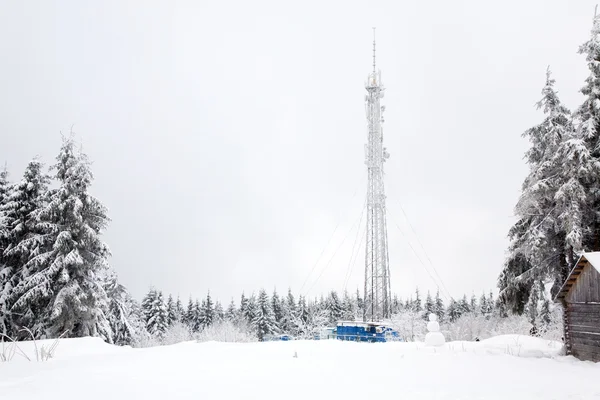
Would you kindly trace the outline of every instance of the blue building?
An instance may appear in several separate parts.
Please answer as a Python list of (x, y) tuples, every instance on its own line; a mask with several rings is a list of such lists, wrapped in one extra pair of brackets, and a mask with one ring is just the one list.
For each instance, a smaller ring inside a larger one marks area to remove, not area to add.
[(337, 340), (370, 342), (380, 342), (397, 341), (401, 340), (397, 332), (390, 327), (378, 322), (347, 322), (343, 321), (338, 323), (337, 328)]

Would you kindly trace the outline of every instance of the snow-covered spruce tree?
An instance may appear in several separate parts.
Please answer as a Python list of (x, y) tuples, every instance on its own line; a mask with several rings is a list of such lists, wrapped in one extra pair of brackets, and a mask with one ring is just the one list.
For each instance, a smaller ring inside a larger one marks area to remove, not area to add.
[(500, 299), (514, 312), (521, 313), (532, 287), (534, 276), (547, 277), (559, 280), (565, 265), (571, 262), (565, 238), (568, 233), (559, 217), (564, 210), (557, 203), (560, 188), (566, 183), (564, 159), (565, 155), (561, 148), (573, 138), (574, 130), (569, 110), (561, 103), (554, 88), (555, 82), (548, 69), (546, 77), (546, 83), (542, 91), (543, 98), (537, 103), (538, 109), (542, 109), (546, 117), (541, 123), (524, 132), (523, 136), (529, 139), (531, 146), (525, 156), (530, 171), (522, 186), (522, 193), (515, 208), (515, 213), (519, 219), (509, 233), (511, 243), (507, 259), (499, 279)]
[(212, 325), (215, 319), (214, 305), (209, 291), (206, 298), (202, 303), (201, 312), (201, 325), (203, 329)]
[(232, 298), (230, 303), (225, 313), (225, 318), (226, 320), (235, 324), (238, 322), (238, 314), (234, 300)]
[(424, 307), (423, 319), (428, 320), (429, 316), (430, 313), (434, 313), (435, 311), (435, 305), (432, 298), (428, 290), (425, 302)]
[[(293, 310), (295, 310), (295, 303), (293, 295), (288, 288), (288, 296), (281, 298), (280, 304), (281, 306), (281, 319), (278, 325), (281, 332), (293, 335), (295, 335), (293, 327)], [(292, 297), (292, 307), (290, 308), (288, 297), (291, 295)]]
[(342, 302), (342, 312), (341, 319), (348, 321), (354, 321), (356, 318), (356, 306), (353, 300), (350, 296), (345, 290)]
[[(482, 294), (479, 301), (479, 313), (487, 318), (491, 317), (491, 304), (489, 304), (488, 300), (484, 292)], [(489, 300), (493, 302), (493, 299)]]
[[(9, 291), (8, 283), (12, 275), (12, 269), (5, 267), (3, 252), (8, 245), (8, 231), (7, 222), (2, 209), (5, 204), (5, 200), (10, 189), (10, 183), (8, 179), (9, 174), (5, 165), (3, 169), (0, 173), (0, 333), (11, 335), (11, 324), (9, 319), (8, 306), (5, 299), (7, 298)], [(12, 285), (10, 287), (12, 290)]]
[(459, 312), (461, 316), (471, 312), (470, 304), (469, 303), (465, 294), (458, 303)]
[(328, 321), (330, 325), (335, 325), (341, 319), (343, 312), (343, 308), (338, 296), (337, 292), (331, 291), (328, 296), (326, 302), (325, 300), (324, 308), (327, 312), (328, 317)]
[(30, 260), (22, 267), (31, 274), (13, 289), (11, 299), (11, 311), (30, 309), (34, 306), (43, 309), (45, 314), (36, 316), (40, 328), (40, 337), (55, 337), (64, 333), (68, 337), (99, 336), (110, 342), (110, 329), (106, 316), (108, 302), (100, 278), (101, 274), (108, 266), (109, 249), (100, 238), (109, 221), (106, 208), (88, 192), (93, 179), (89, 161), (84, 153), (76, 151), (73, 138), (65, 138), (54, 167), (59, 187), (50, 193), (48, 204), (33, 213), (33, 217), (44, 227), (45, 233), (24, 240), (18, 245), (23, 248), (35, 249)]
[(357, 287), (356, 295), (357, 315), (357, 319), (362, 319), (364, 311), (364, 301), (361, 297), (360, 295), (360, 291)]
[(265, 336), (277, 332), (277, 328), (269, 297), (264, 289), (261, 289), (257, 300), (256, 312), (254, 316), (253, 324), (255, 327), (259, 341), (264, 341)]
[(276, 325), (278, 330), (281, 328), (283, 317), (283, 309), (282, 302), (278, 295), (276, 290), (275, 289), (271, 298), (271, 305)]
[(527, 317), (530, 323), (535, 327), (539, 326), (539, 321), (540, 307), (544, 300), (544, 285), (540, 279), (536, 279), (530, 294), (526, 307), (526, 311)]
[(194, 303), (191, 297), (192, 296), (190, 296), (187, 307), (182, 322), (188, 326), (191, 330), (193, 328), (194, 308)]
[(470, 312), (472, 312), (476, 313), (480, 311), (479, 306), (477, 303), (477, 300), (474, 293), (473, 293), (471, 297), (469, 306), (470, 308)]
[[(584, 141), (586, 147), (591, 154), (593, 161), (597, 162), (600, 158), (600, 36), (600, 14), (594, 17), (590, 39), (580, 46), (578, 53), (585, 55), (590, 73), (581, 92), (585, 97), (583, 104), (577, 108), (574, 114), (578, 128), (578, 137)], [(588, 170), (581, 173), (583, 183), (587, 188), (588, 200), (587, 198), (588, 210), (579, 210), (585, 219), (587, 228), (582, 234), (583, 249), (589, 250), (600, 250), (600, 180), (596, 168), (588, 168)]]
[(258, 308), (256, 296), (253, 292), (252, 295), (248, 298), (246, 302), (245, 311), (243, 315), (249, 325), (253, 328), (255, 328), (254, 322), (258, 311), (257, 308)]
[(214, 311), (214, 323), (221, 322), (225, 319), (225, 313), (221, 304), (219, 300), (215, 302)]
[(205, 300), (201, 305), (200, 300), (196, 299), (190, 321), (190, 325), (192, 332), (196, 333), (201, 331), (203, 327), (203, 309)]
[(139, 306), (124, 286), (118, 283), (117, 277), (114, 271), (110, 270), (105, 273), (103, 281), (103, 286), (109, 300), (109, 304), (107, 316), (111, 330), (113, 343), (117, 345), (136, 345), (140, 337), (145, 331), (145, 323), (141, 315)]
[(294, 319), (293, 323), (296, 330), (296, 335), (306, 337), (310, 334), (310, 330), (308, 326), (310, 314), (306, 300), (304, 296), (299, 296), (298, 300), (298, 304), (296, 308), (296, 312), (294, 314)]
[(162, 338), (168, 327), (168, 313), (166, 305), (164, 301), (162, 292), (155, 290), (157, 289), (152, 288), (143, 300), (142, 304), (146, 325), (146, 330), (152, 335), (159, 338)]
[(395, 314), (399, 312), (401, 308), (401, 301), (398, 297), (397, 294), (394, 294), (392, 301), (392, 314)]
[(461, 308), (457, 302), (452, 298), (451, 298), (447, 309), (446, 314), (449, 320), (449, 322), (453, 322), (457, 320), (462, 315), (461, 310)]
[(177, 315), (175, 303), (171, 294), (169, 294), (168, 299), (166, 303), (167, 315), (167, 325), (170, 326), (177, 322)]
[(183, 320), (185, 313), (185, 311), (179, 296), (178, 296), (176, 301), (175, 308), (175, 314), (176, 322), (182, 322), (183, 324)]
[(555, 210), (556, 220), (561, 229), (555, 242), (559, 256), (559, 262), (554, 264), (550, 276), (554, 283), (551, 292), (552, 296), (556, 294), (567, 277), (573, 264), (585, 248), (594, 249), (595, 245), (590, 238), (595, 236), (595, 213), (600, 209), (595, 205), (598, 200), (594, 197), (600, 174), (600, 163), (598, 158), (594, 158), (586, 143), (586, 139), (582, 135), (584, 130), (580, 129), (569, 138), (564, 140), (554, 156), (556, 164), (562, 167), (558, 170), (559, 184), (555, 197)]
[(414, 311), (418, 313), (422, 312), (423, 311), (422, 302), (420, 295), (420, 293), (418, 287), (417, 287), (415, 291), (415, 299), (412, 306)]
[(288, 310), (292, 313), (295, 313), (296, 311), (297, 306), (296, 305), (296, 301), (294, 296), (291, 290), (291, 288), (288, 288), (288, 293), (286, 298), (286, 302)]
[(5, 218), (4, 218), (2, 209), (5, 204), (12, 186), (9, 180), (9, 173), (5, 165), (4, 167), (0, 172), (0, 266), (2, 266), (3, 260), (3, 252), (7, 245), (6, 240), (7, 231)]
[[(23, 267), (34, 256), (38, 243), (24, 240), (45, 234), (44, 226), (34, 217), (34, 212), (40, 210), (45, 204), (48, 183), (50, 179), (43, 171), (43, 163), (36, 158), (28, 163), (21, 181), (11, 187), (10, 191), (4, 190), (3, 199), (0, 210), (4, 218), (5, 227), (3, 239), (4, 247), (2, 261), (4, 267), (0, 267), (0, 309), (0, 313), (4, 318), (0, 317), (0, 332), (7, 328), (3, 333), (16, 336), (17, 331), (23, 327), (33, 327), (37, 314), (43, 311), (33, 307), (10, 311), (9, 297), (13, 288), (32, 273)], [(11, 323), (4, 324), (1, 319)]]
[(438, 317), (439, 321), (441, 322), (445, 321), (445, 307), (443, 301), (440, 296), (439, 289), (438, 289), (436, 293), (435, 300), (434, 312)]

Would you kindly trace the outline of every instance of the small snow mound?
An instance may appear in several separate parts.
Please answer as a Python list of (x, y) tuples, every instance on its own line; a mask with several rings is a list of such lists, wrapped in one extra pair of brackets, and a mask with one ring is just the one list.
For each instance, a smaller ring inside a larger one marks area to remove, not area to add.
[(563, 344), (557, 341), (547, 340), (535, 337), (523, 335), (511, 334), (513, 335), (501, 335), (480, 341), (480, 346), (492, 350), (494, 350), (521, 357), (541, 358), (546, 357), (555, 357), (563, 354)]
[[(55, 346), (54, 355), (52, 358), (57, 358), (62, 359), (83, 356), (110, 354), (130, 350), (126, 348), (108, 344), (101, 339), (96, 337), (86, 337), (82, 338), (74, 338), (58, 339), (58, 345)], [(36, 360), (36, 347), (38, 352), (43, 348), (48, 349), (54, 346), (56, 339), (47, 339), (43, 340), (18, 342), (19, 348), (33, 360)]]

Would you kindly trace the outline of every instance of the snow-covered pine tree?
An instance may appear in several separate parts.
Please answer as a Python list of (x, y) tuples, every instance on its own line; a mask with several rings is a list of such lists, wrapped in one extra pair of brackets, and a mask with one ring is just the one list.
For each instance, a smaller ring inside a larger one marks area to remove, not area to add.
[(298, 299), (298, 304), (296, 309), (295, 318), (295, 326), (297, 330), (297, 335), (304, 336), (308, 335), (310, 333), (308, 330), (309, 310), (304, 296), (300, 295)]
[(488, 308), (487, 308), (489, 316), (490, 315), (491, 315), (496, 311), (496, 307), (497, 301), (494, 299), (492, 291), (490, 289), (487, 305), (488, 303)]
[(356, 308), (352, 298), (350, 296), (346, 290), (344, 293), (342, 303), (342, 312), (341, 319), (348, 321), (354, 321), (356, 317)]
[(263, 341), (266, 335), (275, 333), (277, 329), (269, 297), (264, 289), (261, 289), (257, 301), (256, 312), (254, 318), (254, 323), (259, 341)]
[[(515, 208), (515, 213), (519, 219), (509, 233), (511, 243), (508, 256), (499, 280), (500, 298), (513, 312), (522, 313), (533, 284), (534, 276), (551, 277), (558, 282), (564, 274), (565, 266), (571, 263), (572, 246), (568, 246), (566, 242), (567, 235), (573, 235), (581, 221), (578, 208), (582, 203), (575, 205), (571, 195), (578, 191), (569, 177), (574, 171), (565, 165), (569, 158), (567, 148), (573, 150), (570, 145), (574, 136), (574, 130), (569, 110), (561, 103), (554, 87), (555, 82), (548, 68), (542, 99), (537, 103), (537, 107), (543, 110), (545, 117), (541, 123), (525, 131), (523, 135), (529, 139), (531, 146), (525, 156), (530, 171), (522, 186), (522, 193)], [(564, 212), (571, 205), (576, 206), (569, 210), (568, 217)], [(567, 219), (572, 226), (567, 226)]]
[(251, 319), (249, 319), (248, 298), (244, 295), (246, 294), (242, 293), (240, 298), (240, 302), (239, 315), (247, 320), (247, 322), (251, 322)]
[(356, 295), (357, 315), (358, 319), (362, 319), (362, 318), (364, 311), (364, 301), (361, 297), (360, 295), (360, 291), (357, 287)]
[(9, 180), (9, 173), (5, 165), (3, 169), (0, 172), (0, 269), (3, 264), (3, 252), (7, 245), (7, 238), (6, 236), (8, 232), (6, 225), (7, 222), (5, 218), (2, 210), (5, 204), (12, 186)]
[[(504, 309), (508, 310), (515, 314), (520, 315), (524, 312), (525, 305), (534, 282), (526, 276), (533, 268), (531, 264), (523, 254), (516, 252), (507, 258), (502, 271), (498, 279), (498, 286), (500, 290), (499, 299), (502, 304)], [(520, 230), (525, 228), (525, 222), (515, 224), (511, 230), (512, 234), (508, 234), (512, 241), (518, 240), (516, 235), (520, 235)], [(513, 243), (510, 248), (516, 247)]]
[[(600, 203), (598, 191), (600, 187), (600, 165), (599, 158), (592, 157), (593, 152), (587, 147), (586, 140), (581, 134), (585, 132), (581, 128), (570, 137), (562, 141), (561, 145), (554, 156), (556, 164), (561, 166), (558, 170), (558, 177), (559, 185), (555, 197), (555, 210), (556, 220), (561, 229), (557, 239), (554, 244), (559, 254), (559, 262), (554, 264), (549, 276), (555, 281), (551, 290), (552, 295), (556, 294), (566, 279), (577, 256), (583, 252), (584, 248), (597, 249), (596, 245), (591, 238), (596, 236), (593, 230), (598, 229), (596, 213), (600, 211)], [(542, 275), (543, 279), (547, 275)]]
[[(581, 92), (585, 97), (582, 105), (576, 109), (574, 114), (577, 124), (577, 137), (585, 141), (585, 146), (591, 154), (594, 165), (600, 158), (600, 62), (600, 14), (594, 16), (590, 39), (580, 46), (578, 52), (586, 56), (586, 60), (590, 73), (583, 86)], [(572, 234), (570, 240), (576, 243), (580, 240), (579, 235), (581, 235), (582, 247), (587, 250), (600, 250), (600, 181), (595, 165), (582, 170), (581, 168), (577, 171), (580, 175), (580, 183), (584, 184), (587, 189), (587, 209), (578, 210), (586, 222), (584, 231)], [(578, 189), (572, 189), (576, 197), (580, 198), (581, 194)], [(578, 251), (575, 244), (575, 251)]]
[(238, 314), (234, 300), (232, 298), (226, 312), (226, 320), (233, 323), (237, 323), (238, 318)]
[(291, 290), (291, 288), (288, 288), (288, 293), (286, 299), (287, 307), (291, 312), (295, 312), (296, 310), (296, 301), (294, 296)]
[(435, 300), (435, 306), (434, 310), (435, 313), (438, 317), (439, 321), (444, 321), (445, 319), (445, 309), (443, 301), (440, 296), (439, 289), (438, 289), (436, 293)]
[(36, 321), (42, 321), (44, 331), (41, 335), (47, 337), (56, 337), (64, 333), (69, 337), (98, 336), (110, 341), (110, 330), (106, 316), (108, 301), (100, 280), (101, 273), (108, 267), (109, 248), (101, 241), (101, 234), (109, 222), (106, 208), (88, 192), (93, 179), (89, 161), (85, 154), (76, 151), (73, 138), (65, 138), (54, 167), (59, 187), (49, 194), (49, 203), (31, 215), (45, 228), (45, 234), (24, 239), (18, 246), (22, 248), (35, 249), (30, 260), (23, 267), (30, 275), (13, 289), (11, 299), (11, 311), (42, 307), (45, 311), (45, 316), (36, 316)]
[(156, 337), (162, 338), (168, 327), (168, 313), (166, 305), (164, 301), (162, 292), (158, 291), (153, 287), (145, 297), (142, 303), (142, 307), (145, 319), (147, 332)]
[(183, 307), (182, 303), (179, 296), (178, 296), (176, 302), (175, 307), (176, 317), (176, 321), (178, 322), (182, 322), (183, 324), (184, 314), (185, 316), (185, 311)]
[(219, 300), (215, 302), (214, 311), (214, 321), (215, 323), (223, 321), (225, 318), (225, 314), (222, 305)]
[(190, 322), (191, 330), (194, 332), (201, 332), (204, 326), (203, 327), (204, 318), (203, 313), (203, 309), (205, 306), (205, 300), (203, 300), (202, 305), (198, 299), (196, 299), (193, 310)]
[(43, 170), (44, 164), (35, 157), (26, 167), (22, 180), (18, 183), (12, 186), (10, 191), (3, 190), (3, 199), (0, 210), (4, 218), (5, 227), (3, 239), (0, 239), (4, 244), (2, 262), (3, 268), (0, 264), (0, 299), (0, 314), (6, 318), (0, 317), (0, 332), (2, 332), (5, 325), (2, 320), (11, 321), (12, 327), (6, 323), (8, 330), (4, 332), (12, 336), (23, 327), (32, 328), (39, 332), (42, 327), (35, 329), (34, 324), (43, 311), (36, 305), (31, 304), (28, 308), (9, 310), (11, 306), (9, 299), (12, 289), (33, 273), (23, 267), (32, 258), (37, 247), (38, 243), (30, 240), (25, 240), (45, 234), (44, 226), (34, 217), (34, 212), (39, 211), (45, 204), (47, 189), (50, 180)]
[(257, 313), (257, 306), (258, 308), (256, 296), (253, 292), (252, 295), (247, 299), (245, 307), (245, 312), (243, 316), (247, 319), (246, 320), (250, 325), (250, 326), (254, 327), (254, 324)]
[(479, 307), (477, 303), (477, 300), (474, 293), (473, 293), (469, 304), (470, 312), (472, 312), (476, 313), (480, 311)]
[(552, 321), (550, 302), (547, 298), (542, 303), (542, 304), (539, 315), (539, 323), (542, 331), (545, 332), (548, 328)]
[(206, 298), (202, 303), (201, 314), (201, 322), (202, 330), (212, 325), (215, 319), (214, 312), (214, 305), (209, 291)]
[(466, 296), (466, 293), (463, 297), (458, 303), (459, 312), (461, 316), (471, 312), (470, 306)]
[(461, 308), (457, 302), (452, 298), (451, 297), (446, 313), (450, 322), (453, 322), (457, 320), (462, 315), (461, 312)]
[(170, 326), (177, 322), (177, 316), (176, 307), (175, 303), (171, 294), (169, 294), (168, 299), (166, 304), (167, 314), (167, 326)]
[(401, 301), (398, 297), (397, 294), (394, 294), (392, 301), (392, 309), (391, 313), (394, 314), (396, 314), (400, 312), (401, 308)]
[(422, 302), (420, 295), (420, 290), (419, 292), (418, 286), (415, 291), (415, 300), (413, 301), (412, 308), (415, 312), (419, 313), (423, 311)]
[(152, 304), (156, 295), (156, 289), (153, 287), (151, 287), (148, 292), (144, 297), (142, 300), (141, 308), (145, 323), (149, 319), (151, 314)]
[(283, 308), (281, 300), (275, 289), (271, 298), (271, 305), (273, 312), (275, 323), (278, 329), (278, 331), (281, 327), (283, 319)]
[(425, 302), (424, 307), (423, 319), (428, 320), (429, 316), (429, 314), (434, 313), (435, 313), (435, 304), (433, 300), (429, 291), (428, 290)]
[(282, 302), (282, 308), (283, 316), (281, 321), (280, 326), (281, 331), (289, 334), (296, 335), (297, 331), (295, 323), (296, 313), (297, 308), (295, 299), (291, 291), (291, 288), (288, 288), (288, 294)]
[(484, 292), (482, 294), (479, 301), (479, 313), (482, 315), (487, 317), (488, 315), (488, 301)]
[(331, 291), (325, 302), (324, 306), (327, 311), (328, 319), (329, 324), (334, 325), (341, 319), (343, 312), (343, 308), (338, 296), (337, 292)]
[(540, 303), (543, 303), (543, 295), (544, 297), (543, 288), (543, 284), (540, 279), (536, 279), (530, 294), (526, 307), (526, 312), (529, 322), (536, 328), (539, 324)]
[(187, 325), (190, 330), (193, 330), (194, 322), (194, 301), (193, 301), (191, 296), (190, 295), (188, 303), (182, 322), (186, 325)]
[(145, 330), (145, 324), (139, 312), (139, 307), (124, 286), (118, 283), (116, 273), (110, 269), (105, 275), (103, 282), (103, 286), (108, 297), (109, 301), (109, 305), (107, 317), (111, 330), (113, 343), (117, 345), (135, 345), (141, 335)]

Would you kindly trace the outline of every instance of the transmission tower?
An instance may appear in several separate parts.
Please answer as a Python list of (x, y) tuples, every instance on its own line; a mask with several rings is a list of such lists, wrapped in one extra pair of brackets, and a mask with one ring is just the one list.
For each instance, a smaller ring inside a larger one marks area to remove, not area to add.
[(363, 321), (378, 321), (390, 317), (391, 309), (391, 297), (385, 199), (383, 164), (389, 156), (383, 144), (383, 134), (382, 125), (385, 106), (381, 106), (380, 101), (384, 95), (384, 88), (381, 81), (381, 72), (376, 69), (376, 53), (375, 28), (373, 28), (373, 72), (369, 74), (366, 86), (366, 112), (368, 124), (368, 141), (365, 147), (365, 161), (368, 171), (367, 200), (366, 247), (365, 264), (365, 282), (364, 295), (365, 299), (363, 317)]

